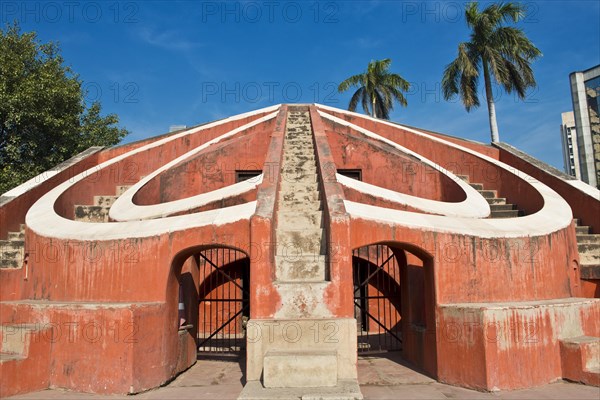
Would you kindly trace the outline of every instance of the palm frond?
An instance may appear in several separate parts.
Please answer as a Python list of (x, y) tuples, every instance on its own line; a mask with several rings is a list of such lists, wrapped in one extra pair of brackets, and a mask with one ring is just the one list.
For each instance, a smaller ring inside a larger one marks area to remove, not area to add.
[(370, 115), (375, 115), (379, 118), (389, 118), (389, 112), (393, 110), (394, 100), (399, 101), (401, 105), (406, 106), (407, 102), (402, 92), (409, 90), (411, 84), (399, 75), (389, 72), (389, 68), (391, 64), (391, 59), (385, 59), (381, 60), (374, 60), (369, 63), (365, 72), (361, 74), (352, 76), (341, 83), (338, 87), (338, 92), (343, 92), (354, 86), (359, 86), (359, 88), (353, 95), (349, 104), (349, 110), (354, 111), (360, 101), (364, 112)]
[(364, 87), (361, 87), (354, 93), (349, 103), (348, 108), (349, 111), (355, 111), (359, 101), (362, 97), (364, 92)]
[(461, 74), (460, 81), (460, 90), (459, 90), (462, 102), (468, 112), (469, 112), (474, 108), (476, 108), (480, 106), (477, 90), (478, 84), (478, 76), (468, 76), (464, 74)]
[(359, 74), (350, 77), (340, 83), (338, 87), (338, 92), (343, 92), (354, 86), (360, 86), (363, 84), (364, 80), (364, 74)]

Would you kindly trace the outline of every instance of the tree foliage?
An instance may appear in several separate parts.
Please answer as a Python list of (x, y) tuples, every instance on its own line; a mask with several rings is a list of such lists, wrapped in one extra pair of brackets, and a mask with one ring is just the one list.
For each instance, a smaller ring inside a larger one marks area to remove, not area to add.
[(349, 111), (354, 111), (360, 102), (365, 113), (376, 118), (389, 119), (389, 113), (393, 110), (394, 100), (399, 102), (403, 106), (407, 106), (407, 101), (403, 93), (409, 89), (410, 84), (399, 75), (388, 71), (391, 64), (391, 59), (385, 59), (383, 60), (375, 60), (370, 62), (367, 69), (364, 73), (352, 76), (341, 83), (338, 88), (338, 92), (343, 92), (352, 87), (358, 87), (357, 91), (353, 94), (348, 107)]
[(113, 114), (101, 117), (101, 105), (97, 102), (86, 106), (81, 80), (64, 62), (57, 43), (39, 43), (35, 32), (21, 33), (19, 26), (15, 23), (0, 31), (0, 194), (92, 146), (111, 146), (116, 144), (129, 132), (118, 127), (118, 117)]
[(512, 26), (505, 26), (506, 23), (516, 23), (525, 17), (525, 5), (518, 3), (493, 3), (480, 12), (478, 2), (468, 3), (465, 10), (466, 23), (471, 30), (470, 41), (458, 44), (458, 57), (446, 67), (442, 82), (443, 93), (446, 101), (458, 94), (467, 112), (480, 105), (477, 91), (482, 69), (484, 78), (492, 138), (494, 142), (499, 140), (491, 81), (491, 77), (509, 93), (516, 92), (520, 99), (525, 99), (527, 89), (536, 85), (531, 65), (532, 61), (541, 56), (540, 50), (533, 45), (522, 30)]

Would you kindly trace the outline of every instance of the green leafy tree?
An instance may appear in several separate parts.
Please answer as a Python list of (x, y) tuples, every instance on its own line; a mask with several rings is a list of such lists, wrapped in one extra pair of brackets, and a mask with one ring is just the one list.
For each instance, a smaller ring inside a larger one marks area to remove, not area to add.
[(442, 82), (443, 93), (446, 101), (458, 94), (468, 112), (480, 105), (477, 91), (481, 70), (483, 74), (492, 142), (499, 142), (499, 137), (491, 77), (509, 93), (516, 92), (520, 99), (524, 99), (528, 88), (537, 86), (530, 63), (542, 54), (526, 36), (522, 30), (512, 26), (503, 26), (508, 22), (518, 23), (525, 15), (525, 5), (517, 3), (502, 3), (492, 4), (480, 12), (477, 1), (467, 4), (465, 11), (466, 23), (471, 30), (470, 41), (458, 44), (458, 57), (446, 67)]
[(388, 72), (391, 62), (390, 58), (382, 60), (375, 60), (370, 62), (367, 69), (364, 73), (352, 76), (344, 81), (339, 85), (338, 90), (341, 93), (353, 87), (359, 87), (350, 99), (348, 109), (354, 112), (359, 102), (360, 102), (365, 113), (376, 118), (389, 119), (389, 114), (394, 105), (394, 100), (398, 101), (402, 106), (407, 107), (407, 101), (403, 93), (410, 89), (410, 84), (398, 74)]
[(118, 117), (113, 114), (102, 117), (100, 104), (96, 102), (87, 107), (81, 81), (64, 62), (57, 43), (39, 43), (35, 32), (21, 33), (19, 26), (15, 23), (0, 31), (0, 194), (92, 146), (109, 146), (117, 144), (128, 132), (118, 127)]

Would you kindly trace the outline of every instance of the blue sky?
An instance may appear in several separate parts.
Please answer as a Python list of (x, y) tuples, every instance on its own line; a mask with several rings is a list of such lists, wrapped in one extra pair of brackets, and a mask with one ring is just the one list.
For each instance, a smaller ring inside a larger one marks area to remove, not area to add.
[[(192, 125), (283, 102), (317, 102), (346, 109), (351, 93), (337, 94), (337, 84), (349, 76), (363, 71), (371, 59), (392, 58), (392, 70), (412, 83), (407, 109), (397, 106), (391, 115), (391, 120), (479, 141), (490, 141), (486, 106), (468, 114), (459, 102), (444, 102), (439, 87), (444, 67), (455, 57), (458, 42), (468, 40), (461, 1), (266, 1), (223, 2), (219, 1), (51, 1), (47, 2), (3, 0), (0, 4), (0, 20), (3, 25), (17, 19), (25, 31), (36, 30), (41, 41), (59, 41), (66, 61), (85, 83), (88, 100), (101, 100), (104, 112), (118, 113), (122, 125), (131, 131), (126, 142), (165, 133), (174, 124)], [(572, 109), (568, 77), (570, 72), (589, 68), (600, 63), (600, 0), (584, 1), (525, 1), (530, 13), (520, 26), (545, 55), (533, 64), (539, 86), (523, 101), (499, 91), (497, 101), (498, 121), (502, 140), (562, 169), (562, 159), (559, 135), (560, 113)]]

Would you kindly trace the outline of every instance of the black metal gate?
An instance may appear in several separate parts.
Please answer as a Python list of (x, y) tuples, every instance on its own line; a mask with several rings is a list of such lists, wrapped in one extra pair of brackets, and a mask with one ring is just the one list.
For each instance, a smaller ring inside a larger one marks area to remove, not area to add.
[(242, 252), (233, 249), (223, 248), (213, 248), (199, 253), (199, 299), (198, 352), (204, 355), (239, 356), (244, 354), (246, 345), (245, 326), (249, 316), (249, 258)]
[(357, 321), (358, 353), (393, 351), (398, 351), (402, 349), (401, 309), (400, 270), (398, 263), (391, 249), (384, 245), (372, 245), (353, 250), (353, 272), (355, 315)]

